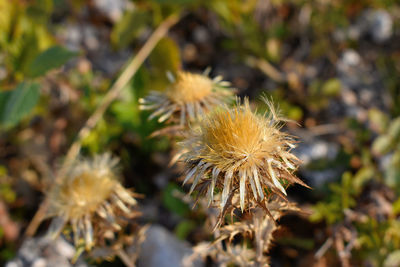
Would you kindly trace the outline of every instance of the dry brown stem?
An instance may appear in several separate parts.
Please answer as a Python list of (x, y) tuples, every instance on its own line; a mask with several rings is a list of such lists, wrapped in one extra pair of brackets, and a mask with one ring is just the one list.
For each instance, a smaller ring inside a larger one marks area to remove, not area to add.
[(119, 95), (123, 89), (129, 82), (157, 44), (167, 33), (170, 28), (178, 21), (178, 15), (172, 15), (159, 25), (159, 26), (150, 37), (138, 53), (130, 62), (122, 73), (110, 89), (103, 99), (101, 103), (94, 112), (87, 120), (84, 127), (79, 131), (78, 136), (74, 143), (71, 146), (66, 156), (63, 166), (68, 166), (76, 157), (79, 153), (81, 146), (82, 140), (86, 138), (101, 118), (108, 107)]

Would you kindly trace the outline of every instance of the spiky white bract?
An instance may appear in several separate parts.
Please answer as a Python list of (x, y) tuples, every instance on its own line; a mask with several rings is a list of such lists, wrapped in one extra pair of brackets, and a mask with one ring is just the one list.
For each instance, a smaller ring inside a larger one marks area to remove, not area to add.
[(139, 100), (141, 110), (154, 110), (148, 119), (158, 117), (159, 122), (169, 121), (183, 125), (198, 118), (203, 114), (217, 106), (232, 100), (234, 92), (230, 87), (230, 83), (222, 80), (221, 75), (211, 79), (208, 76), (209, 69), (202, 74), (198, 74), (182, 71), (178, 71), (176, 77), (171, 74), (167, 75), (172, 83), (163, 92), (153, 91), (146, 97)]
[(183, 142), (183, 149), (189, 151), (182, 156), (186, 163), (187, 171), (184, 183), (193, 179), (190, 193), (199, 185), (207, 190), (207, 196), (210, 204), (213, 200), (215, 189), (222, 193), (220, 201), (220, 207), (223, 211), (228, 201), (232, 198), (235, 192), (239, 191), (240, 199), (240, 206), (242, 211), (248, 207), (250, 203), (259, 203), (266, 197), (266, 193), (274, 193), (284, 197), (286, 193), (283, 183), (292, 183), (296, 182), (304, 185), (302, 181), (293, 175), (298, 159), (290, 151), (294, 146), (292, 137), (280, 131), (284, 120), (278, 116), (271, 103), (267, 102), (269, 109), (268, 115), (259, 115), (253, 112), (250, 108), (248, 99), (245, 99), (244, 103), (233, 108), (223, 107), (205, 116), (199, 123), (198, 128), (193, 128), (187, 140)]
[(136, 203), (132, 193), (126, 189), (120, 184), (117, 173), (116, 167), (118, 160), (107, 153), (105, 154), (96, 156), (92, 159), (83, 159), (71, 166), (69, 172), (61, 179), (60, 183), (55, 185), (50, 191), (48, 195), (50, 204), (48, 215), (50, 217), (56, 217), (52, 222), (49, 233), (53, 236), (57, 236), (68, 223), (71, 227), (73, 232), (75, 245), (77, 246), (83, 243), (86, 249), (90, 250), (99, 238), (98, 233), (104, 233), (106, 229), (98, 229), (100, 226), (114, 230), (120, 230), (119, 223), (123, 217), (127, 218), (134, 214), (131, 209)]

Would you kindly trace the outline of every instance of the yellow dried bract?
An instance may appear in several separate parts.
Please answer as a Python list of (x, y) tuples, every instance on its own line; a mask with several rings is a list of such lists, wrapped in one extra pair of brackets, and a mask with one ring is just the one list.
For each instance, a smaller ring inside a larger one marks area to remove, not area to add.
[(266, 192), (273, 192), (283, 197), (287, 194), (282, 183), (296, 183), (305, 184), (292, 174), (299, 160), (289, 151), (294, 147), (293, 140), (290, 136), (280, 131), (283, 120), (279, 118), (271, 103), (267, 102), (270, 111), (268, 116), (261, 116), (251, 112), (247, 98), (243, 104), (230, 109), (226, 107), (219, 109), (208, 115), (199, 123), (199, 127), (192, 130), (187, 140), (183, 142), (183, 149), (188, 152), (183, 155), (187, 168), (187, 173), (184, 183), (193, 178), (193, 182), (190, 193), (200, 184), (207, 185), (209, 205), (213, 200), (215, 188), (222, 192), (220, 206), (223, 210), (230, 196), (238, 189), (240, 194), (240, 206), (243, 211), (249, 202), (258, 202), (265, 198)]
[(83, 243), (88, 251), (92, 247), (101, 236), (97, 236), (98, 233), (105, 233), (104, 229), (96, 229), (100, 224), (104, 227), (113, 230), (119, 230), (121, 218), (128, 217), (135, 213), (130, 208), (137, 203), (131, 192), (125, 189), (120, 183), (117, 176), (115, 168), (118, 162), (117, 158), (112, 158), (110, 154), (103, 154), (90, 159), (84, 159), (72, 166), (67, 174), (62, 178), (60, 183), (55, 185), (50, 191), (48, 195), (50, 204), (48, 215), (50, 217), (55, 217), (50, 228), (50, 234), (56, 236), (61, 232), (65, 225), (70, 224), (74, 235), (74, 240), (76, 245)]
[(208, 78), (208, 71), (202, 74), (196, 74), (182, 71), (178, 71), (176, 77), (169, 75), (171, 83), (164, 92), (153, 91), (146, 97), (139, 100), (141, 110), (153, 110), (153, 113), (148, 117), (151, 119), (158, 117), (159, 122), (169, 121), (173, 123), (179, 122), (180, 125), (184, 125), (187, 123), (196, 119), (216, 106), (229, 102), (233, 97), (234, 91), (229, 87), (230, 83), (222, 80), (222, 76), (218, 76), (213, 79)]

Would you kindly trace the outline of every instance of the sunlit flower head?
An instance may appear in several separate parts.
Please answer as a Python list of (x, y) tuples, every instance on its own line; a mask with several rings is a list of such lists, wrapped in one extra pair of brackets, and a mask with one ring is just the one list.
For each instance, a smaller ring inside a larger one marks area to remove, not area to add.
[(120, 229), (120, 223), (122, 218), (128, 218), (135, 214), (131, 209), (136, 203), (132, 193), (124, 188), (119, 182), (116, 171), (116, 166), (118, 162), (117, 158), (112, 158), (110, 154), (97, 155), (92, 159), (84, 159), (72, 166), (69, 172), (65, 175), (60, 183), (54, 186), (48, 195), (50, 201), (49, 213), (49, 217), (56, 217), (52, 222), (50, 229), (50, 234), (55, 235), (59, 234), (68, 223), (71, 227), (73, 232), (75, 245), (79, 245), (84, 244), (87, 250), (91, 249), (102, 233), (106, 232), (106, 228), (115, 231)]
[(206, 187), (209, 203), (213, 202), (213, 197), (216, 190), (222, 193), (220, 206), (223, 210), (229, 198), (230, 200), (238, 189), (240, 197), (240, 206), (242, 211), (249, 206), (249, 202), (258, 203), (265, 199), (266, 194), (274, 193), (284, 198), (286, 194), (284, 185), (296, 182), (305, 185), (302, 181), (293, 175), (298, 159), (291, 153), (291, 149), (295, 147), (292, 137), (280, 131), (283, 121), (278, 115), (270, 102), (266, 101), (269, 108), (268, 115), (258, 115), (252, 112), (247, 98), (242, 105), (238, 104), (235, 108), (222, 107), (207, 115), (199, 123), (199, 127), (193, 129), (187, 140), (183, 142), (183, 149), (189, 152), (182, 155), (188, 170), (184, 182), (193, 180), (190, 193), (198, 186), (200, 191)]
[(226, 103), (232, 100), (234, 92), (230, 87), (230, 83), (222, 80), (222, 76), (218, 76), (213, 79), (208, 78), (208, 69), (202, 74), (196, 74), (182, 71), (178, 71), (175, 78), (170, 72), (168, 76), (171, 83), (163, 92), (152, 91), (148, 96), (139, 100), (141, 110), (154, 110), (149, 119), (157, 117), (159, 122), (169, 121), (183, 125), (199, 117), (206, 112), (212, 110), (213, 107)]

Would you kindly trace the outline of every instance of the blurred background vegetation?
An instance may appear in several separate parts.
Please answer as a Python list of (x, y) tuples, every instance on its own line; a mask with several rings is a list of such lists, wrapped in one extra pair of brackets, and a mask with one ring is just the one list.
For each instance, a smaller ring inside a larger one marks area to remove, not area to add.
[[(253, 102), (260, 102), (260, 94), (271, 96), (287, 118), (294, 120), (284, 130), (298, 137), (299, 142), (295, 152), (304, 162), (298, 174), (313, 190), (294, 187), (287, 194), (302, 207), (303, 213), (284, 216), (271, 253), (271, 266), (400, 266), (400, 4), (394, 0), (314, 0), (217, 0), (213, 1), (171, 0), (0, 0), (0, 265), (15, 256), (24, 239), (23, 233), (35, 213), (65, 154), (80, 128), (95, 109), (128, 60), (135, 55), (157, 25), (172, 13), (180, 14), (181, 19), (159, 43), (118, 99), (114, 102), (83, 144), (83, 155), (91, 155), (109, 150), (121, 158), (125, 185), (146, 196), (140, 200), (143, 222), (162, 225), (180, 239), (196, 244), (207, 238), (203, 231), (204, 214), (185, 203), (179, 196), (185, 190), (177, 179), (180, 173), (178, 168), (167, 168), (172, 148), (168, 138), (149, 138), (149, 134), (163, 126), (154, 121), (147, 121), (148, 113), (139, 112), (138, 99), (152, 90), (163, 90), (168, 82), (165, 72), (180, 69), (200, 72), (208, 67), (212, 68), (211, 76), (222, 75), (237, 88), (240, 96), (248, 95)], [(43, 234), (49, 224), (44, 223), (38, 231)], [(120, 266), (117, 261), (107, 266)]]

